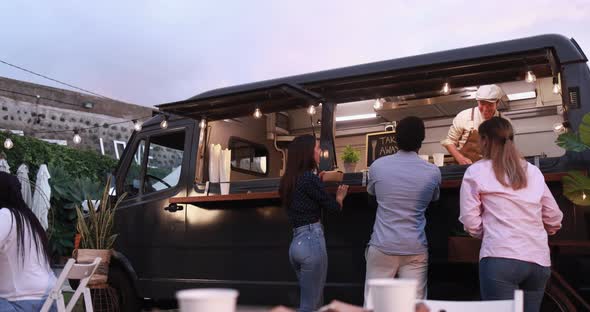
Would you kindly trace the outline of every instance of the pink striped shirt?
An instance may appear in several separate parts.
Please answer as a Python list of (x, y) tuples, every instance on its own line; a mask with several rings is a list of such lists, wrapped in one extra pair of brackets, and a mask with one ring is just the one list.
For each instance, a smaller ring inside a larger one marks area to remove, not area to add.
[(497, 257), (515, 259), (535, 263), (545, 267), (551, 265), (548, 243), (548, 233), (554, 233), (561, 228), (561, 223), (563, 215), (545, 182), (544, 177), (538, 168), (527, 162), (527, 187), (519, 190), (514, 190), (499, 183), (494, 174), (490, 160), (482, 160), (475, 163), (468, 168), (463, 179), (460, 196), (460, 215), (459, 219), (463, 224), (465, 229), (471, 236), (483, 239), (480, 254), (480, 259), (487, 257)]

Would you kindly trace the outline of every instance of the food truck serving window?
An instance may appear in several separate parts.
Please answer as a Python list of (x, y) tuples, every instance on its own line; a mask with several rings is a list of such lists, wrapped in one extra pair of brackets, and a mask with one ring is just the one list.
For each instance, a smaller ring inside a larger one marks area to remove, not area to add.
[(258, 144), (236, 137), (230, 137), (228, 144), (228, 148), (231, 150), (231, 166), (232, 170), (248, 174), (263, 176), (268, 175), (268, 161), (269, 153), (267, 149), (264, 145)]

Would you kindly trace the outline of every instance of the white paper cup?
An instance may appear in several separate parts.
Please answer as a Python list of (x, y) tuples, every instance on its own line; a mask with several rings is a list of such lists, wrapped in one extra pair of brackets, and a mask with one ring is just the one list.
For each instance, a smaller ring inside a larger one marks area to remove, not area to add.
[(415, 308), (418, 280), (410, 279), (391, 279), (370, 279), (368, 283), (369, 287), (369, 300), (368, 307), (372, 306), (374, 312), (414, 312)]
[(238, 295), (238, 291), (233, 289), (222, 289), (205, 288), (201, 289), (190, 289), (178, 291), (176, 297), (179, 303), (179, 310), (182, 312), (209, 312), (213, 311), (218, 312), (235, 312), (237, 299)]
[(420, 154), (419, 157), (427, 162), (429, 161), (429, 155)]
[(434, 153), (433, 156), (434, 164), (440, 167), (442, 167), (444, 164), (444, 153)]

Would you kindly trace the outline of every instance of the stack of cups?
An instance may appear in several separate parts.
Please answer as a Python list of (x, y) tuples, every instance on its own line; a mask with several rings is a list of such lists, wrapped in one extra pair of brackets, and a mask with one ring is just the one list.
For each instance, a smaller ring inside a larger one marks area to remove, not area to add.
[(384, 278), (382, 279), (370, 279), (368, 283), (369, 291), (366, 306), (367, 309), (373, 309), (374, 312), (390, 312), (394, 311), (399, 312), (414, 312), (415, 310), (417, 288), (418, 280), (408, 279), (396, 279)]
[(178, 291), (176, 294), (176, 298), (178, 299), (180, 312), (235, 312), (237, 299), (238, 295), (238, 291), (233, 289), (207, 289), (190, 289)]
[(443, 153), (434, 153), (433, 156), (434, 164), (440, 167), (442, 167), (444, 164), (444, 158), (445, 154)]

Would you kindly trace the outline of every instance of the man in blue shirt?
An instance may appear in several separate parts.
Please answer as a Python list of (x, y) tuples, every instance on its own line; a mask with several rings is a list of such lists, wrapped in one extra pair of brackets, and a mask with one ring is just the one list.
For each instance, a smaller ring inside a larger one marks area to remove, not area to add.
[(373, 162), (369, 170), (368, 193), (376, 197), (378, 206), (372, 235), (366, 253), (365, 305), (367, 305), (368, 287), (367, 283), (370, 279), (379, 278), (391, 278), (395, 277), (416, 279), (418, 281), (417, 298), (421, 299), (425, 297), (427, 281), (428, 255), (428, 246), (424, 228), (426, 224), (425, 212), (430, 202), (438, 199), (440, 190), (441, 176), (439, 168), (421, 159), (417, 154), (425, 137), (425, 129), (423, 121), (416, 117), (408, 117), (401, 120), (396, 128), (397, 142), (399, 150), (396, 154), (382, 157)]

